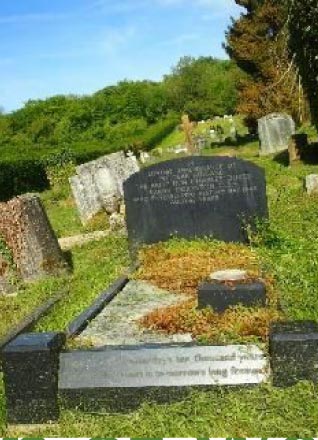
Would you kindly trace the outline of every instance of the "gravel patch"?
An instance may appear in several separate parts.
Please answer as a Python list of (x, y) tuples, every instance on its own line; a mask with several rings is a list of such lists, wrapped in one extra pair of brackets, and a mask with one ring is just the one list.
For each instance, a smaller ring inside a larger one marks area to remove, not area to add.
[(187, 295), (174, 294), (163, 290), (143, 281), (130, 281), (111, 303), (107, 305), (104, 309), (77, 338), (78, 343), (90, 344), (96, 347), (100, 347), (108, 345), (129, 345), (173, 343), (184, 343), (192, 341), (191, 334), (180, 334), (170, 335), (142, 328), (138, 325), (138, 320), (149, 313), (159, 308), (173, 305), (181, 303), (189, 298)]

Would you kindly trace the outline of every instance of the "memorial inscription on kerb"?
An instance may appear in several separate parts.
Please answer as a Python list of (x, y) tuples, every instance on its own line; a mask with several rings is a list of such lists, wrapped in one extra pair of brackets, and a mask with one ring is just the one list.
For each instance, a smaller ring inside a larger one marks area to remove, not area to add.
[(244, 225), (258, 217), (267, 217), (267, 204), (264, 171), (255, 165), (242, 160), (224, 157), (211, 158), (207, 157), (194, 157), (165, 162), (148, 168), (134, 175), (124, 183), (129, 238), (134, 242), (152, 243), (167, 239), (172, 235), (188, 238), (210, 236), (226, 241), (245, 241)]
[(111, 388), (176, 387), (222, 385), (258, 384), (268, 379), (268, 362), (263, 352), (257, 346), (237, 346), (203, 346), (126, 349), (107, 349), (103, 351), (63, 353), (61, 357), (60, 378), (59, 388), (65, 390), (91, 388)]

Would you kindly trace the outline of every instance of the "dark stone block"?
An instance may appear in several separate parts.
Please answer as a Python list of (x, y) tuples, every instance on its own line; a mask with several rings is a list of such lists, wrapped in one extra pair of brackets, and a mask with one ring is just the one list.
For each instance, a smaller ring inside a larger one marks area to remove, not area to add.
[(207, 283), (204, 283), (199, 286), (198, 295), (198, 308), (212, 307), (217, 312), (223, 312), (231, 306), (233, 306), (241, 304), (249, 307), (258, 305), (262, 306), (266, 306), (266, 288), (263, 282), (243, 283), (236, 283), (232, 286), (217, 282), (211, 282)]
[(274, 385), (280, 387), (292, 386), (301, 380), (308, 380), (318, 383), (318, 324), (313, 321), (294, 321), (296, 322), (278, 323), (273, 324), (270, 331), (270, 354)]
[(7, 422), (13, 424), (32, 424), (45, 423), (57, 420), (59, 416), (58, 399), (58, 381), (59, 359), (60, 351), (65, 341), (65, 334), (57, 333), (31, 333), (19, 336), (13, 341), (5, 347), (2, 353), (5, 390), (7, 409)]
[(266, 218), (268, 214), (265, 177), (264, 170), (253, 164), (239, 159), (226, 157), (190, 157), (165, 162), (146, 168), (130, 177), (124, 184), (128, 234), (131, 247), (133, 251), (143, 244), (149, 244), (167, 240), (172, 236), (190, 238), (210, 236), (228, 242), (246, 242), (248, 238), (246, 231), (246, 224), (254, 225), (256, 218)]
[(7, 353), (13, 352), (14, 353), (29, 351), (47, 351), (60, 350), (60, 347), (64, 344), (65, 340), (65, 335), (61, 333), (51, 332), (46, 333), (28, 333), (20, 335), (17, 338), (10, 342), (2, 352)]

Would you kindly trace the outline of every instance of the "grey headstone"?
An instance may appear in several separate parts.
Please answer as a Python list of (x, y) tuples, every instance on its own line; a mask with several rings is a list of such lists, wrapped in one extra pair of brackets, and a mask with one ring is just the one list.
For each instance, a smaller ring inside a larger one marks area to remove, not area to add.
[(54, 422), (58, 422), (59, 414), (58, 387), (59, 361), (59, 352), (64, 344), (66, 336), (62, 333), (55, 333), (28, 333), (19, 336), (7, 345), (2, 352), (2, 363), (4, 378), (7, 412), (7, 421), (11, 424), (41, 424)]
[(318, 194), (318, 175), (316, 174), (312, 174), (305, 177), (305, 184), (306, 190), (309, 195), (316, 194)]
[(317, 384), (318, 382), (318, 326), (316, 321), (292, 321), (290, 322), (282, 322), (272, 323), (269, 336), (269, 344), (271, 367), (273, 375), (273, 385), (279, 387), (286, 387), (295, 385), (298, 382), (303, 380), (312, 381)]
[(295, 123), (291, 116), (283, 114), (277, 113), (273, 113), (258, 120), (258, 130), (260, 142), (260, 154), (265, 155), (274, 154), (283, 151), (288, 150), (289, 141), (292, 135), (295, 134)]
[(70, 183), (73, 194), (78, 210), (82, 223), (85, 224), (92, 218), (102, 209), (102, 205), (97, 192), (95, 188), (95, 184), (91, 173), (83, 170), (81, 173), (70, 178)]

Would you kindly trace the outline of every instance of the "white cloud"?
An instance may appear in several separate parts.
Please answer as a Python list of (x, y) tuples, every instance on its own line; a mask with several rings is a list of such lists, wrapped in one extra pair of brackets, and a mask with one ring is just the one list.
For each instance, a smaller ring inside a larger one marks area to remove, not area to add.
[(133, 26), (129, 26), (122, 28), (108, 28), (102, 32), (103, 34), (99, 41), (98, 46), (101, 52), (105, 53), (109, 55), (115, 55), (120, 49), (123, 46), (134, 38), (136, 34), (136, 28)]

